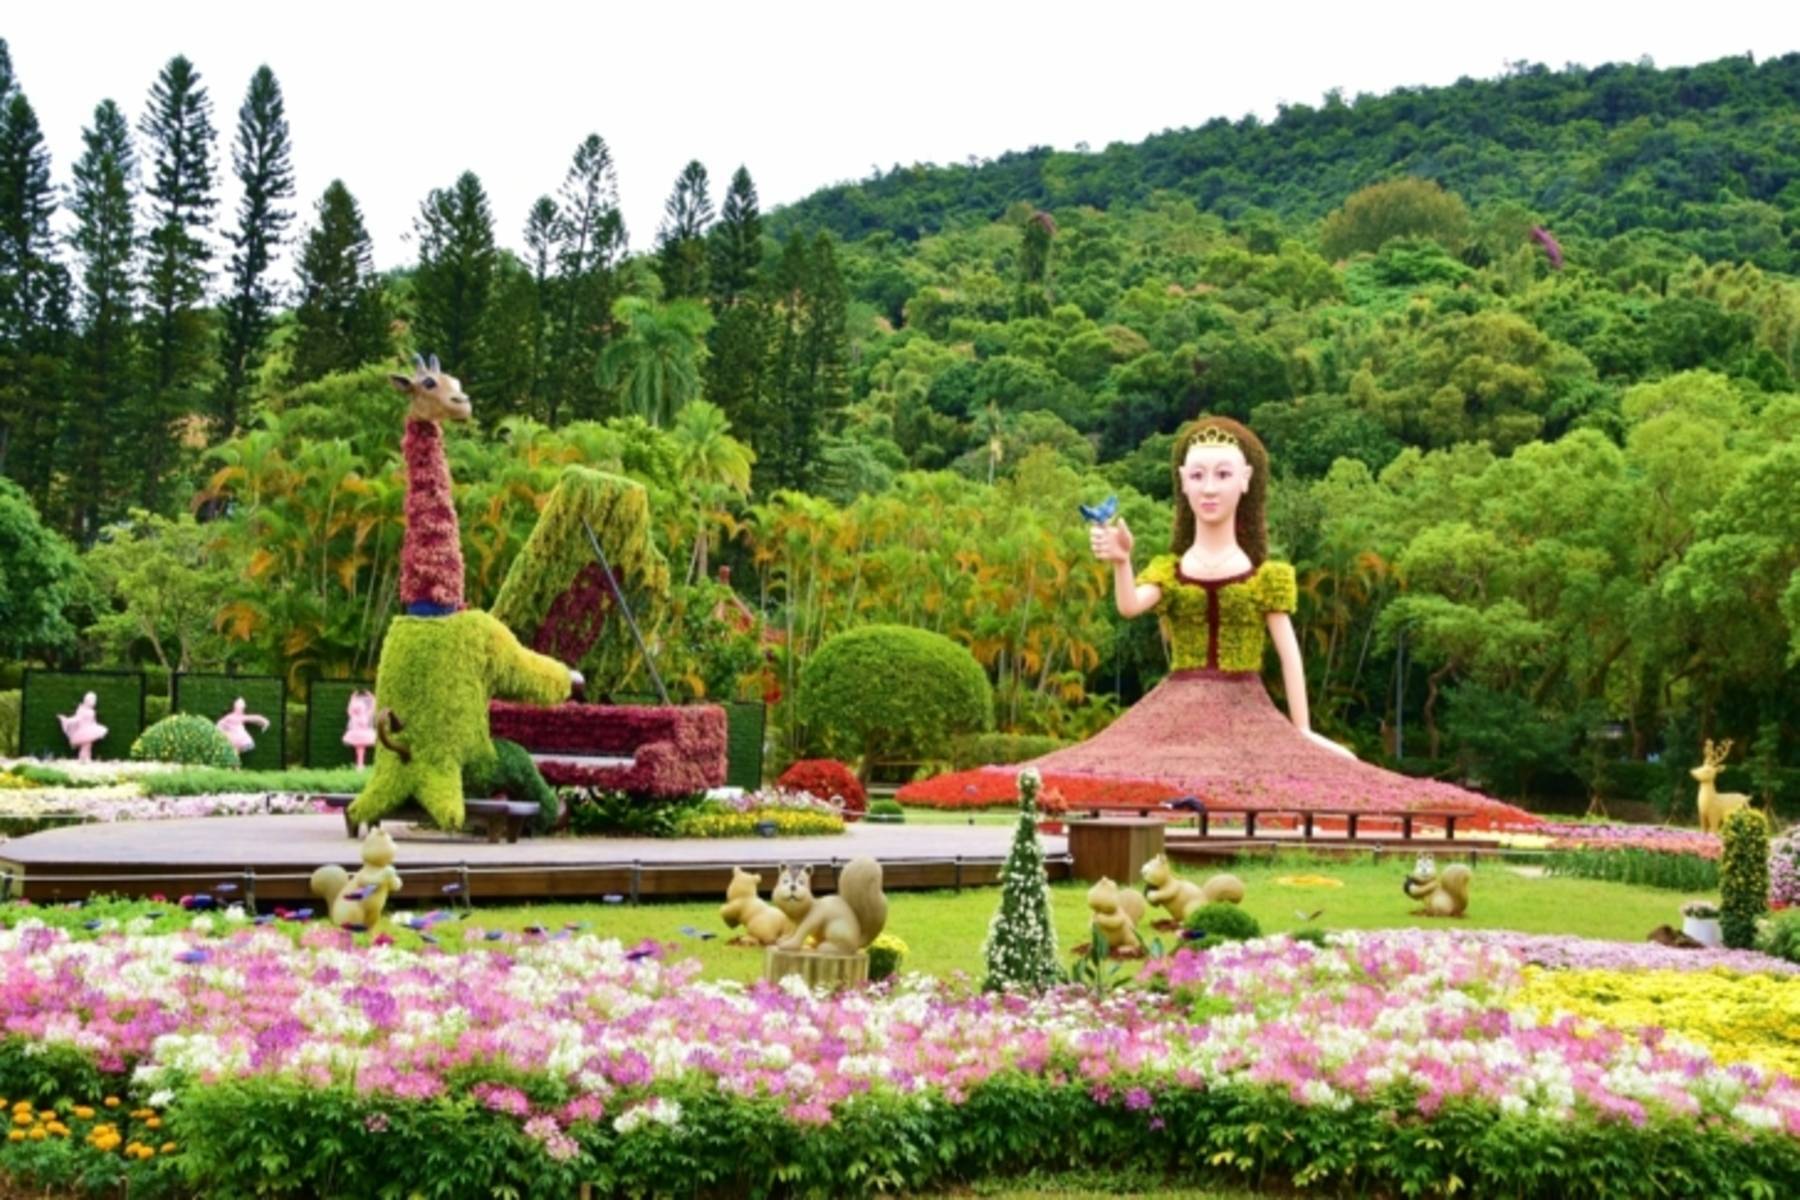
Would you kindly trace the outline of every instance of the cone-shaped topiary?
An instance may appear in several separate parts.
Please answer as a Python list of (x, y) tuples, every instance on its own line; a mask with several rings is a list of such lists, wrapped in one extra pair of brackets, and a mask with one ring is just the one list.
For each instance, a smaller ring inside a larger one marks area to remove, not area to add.
[(1003, 871), (1001, 904), (991, 921), (983, 952), (987, 973), (983, 983), (984, 989), (1041, 991), (1063, 981), (1050, 905), (1050, 897), (1043, 853), (1036, 829), (1036, 803), (1042, 780), (1035, 768), (1026, 768), (1018, 777), (1020, 814), (1013, 844)]
[(209, 720), (196, 714), (177, 714), (162, 719), (145, 730), (132, 744), (128, 755), (134, 760), (164, 762), (224, 768), (239, 768), (240, 756), (227, 737)]
[(1721, 907), (1721, 932), (1726, 947), (1747, 950), (1754, 945), (1757, 920), (1766, 912), (1769, 886), (1768, 851), (1768, 822), (1761, 812), (1742, 807), (1730, 814), (1723, 823), (1720, 868)]

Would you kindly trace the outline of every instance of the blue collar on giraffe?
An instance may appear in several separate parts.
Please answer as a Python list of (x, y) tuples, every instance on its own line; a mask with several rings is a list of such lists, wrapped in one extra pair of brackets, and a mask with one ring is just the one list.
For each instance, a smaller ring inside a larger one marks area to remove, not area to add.
[(426, 601), (415, 601), (407, 604), (405, 609), (406, 615), (418, 617), (440, 617), (453, 615), (459, 611), (459, 606), (437, 604)]

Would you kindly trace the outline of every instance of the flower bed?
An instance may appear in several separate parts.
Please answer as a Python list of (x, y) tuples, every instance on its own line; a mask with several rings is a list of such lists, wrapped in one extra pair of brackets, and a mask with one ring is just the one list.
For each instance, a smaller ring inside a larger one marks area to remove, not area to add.
[[(1614, 1187), (1626, 1162), (1647, 1191), (1688, 1194), (1750, 1189), (1776, 1195), (1800, 1176), (1800, 1080), (1747, 1063), (1724, 1065), (1688, 1039), (1516, 1007), (1536, 979), (1504, 942), (1416, 931), (1346, 936), (1324, 948), (1278, 937), (1179, 955), (1150, 968), (1169, 990), (982, 995), (915, 976), (894, 987), (823, 998), (792, 988), (698, 982), (695, 962), (665, 963), (654, 949), (578, 937), (454, 954), (359, 946), (337, 929), (236, 928), (224, 937), (108, 935), (86, 940), (30, 922), (0, 935), (0, 1089), (63, 1073), (86, 1088), (128, 1080), (139, 1098), (163, 1100), (189, 1185), (201, 1193), (373, 1191), (391, 1163), (422, 1164), (421, 1190), (569, 1194), (584, 1180), (604, 1193), (665, 1188), (676, 1178), (717, 1193), (898, 1190), (1034, 1167), (1115, 1163), (1379, 1192), (1503, 1191), (1523, 1195), (1593, 1195)], [(295, 1151), (298, 1126), (328, 1132)]]
[(73, 823), (164, 820), (180, 818), (328, 812), (330, 808), (296, 792), (273, 790), (231, 790), (232, 781), (255, 779), (255, 775), (236, 771), (203, 773), (219, 791), (195, 792), (185, 788), (173, 789), (178, 794), (159, 794), (163, 780), (180, 781), (192, 773), (172, 764), (57, 764), (53, 767), (17, 763), (0, 772), (0, 832), (14, 836)]
[(730, 796), (710, 798), (680, 816), (675, 827), (675, 835), (683, 837), (739, 837), (763, 835), (765, 829), (771, 830), (766, 836), (803, 836), (841, 834), (845, 829), (845, 818), (836, 806), (809, 793), (776, 787)]

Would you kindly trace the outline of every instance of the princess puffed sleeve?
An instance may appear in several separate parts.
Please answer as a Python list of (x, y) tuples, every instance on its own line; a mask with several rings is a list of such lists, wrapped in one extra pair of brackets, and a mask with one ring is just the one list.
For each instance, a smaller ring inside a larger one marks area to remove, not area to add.
[(1162, 589), (1162, 598), (1158, 600), (1157, 609), (1163, 609), (1176, 582), (1176, 558), (1172, 555), (1159, 555), (1152, 558), (1148, 564), (1135, 577), (1136, 586), (1156, 586)]
[(1262, 609), (1266, 612), (1293, 613), (1297, 606), (1297, 588), (1295, 570), (1290, 564), (1274, 561), (1266, 561), (1261, 569), (1258, 580), (1258, 592)]

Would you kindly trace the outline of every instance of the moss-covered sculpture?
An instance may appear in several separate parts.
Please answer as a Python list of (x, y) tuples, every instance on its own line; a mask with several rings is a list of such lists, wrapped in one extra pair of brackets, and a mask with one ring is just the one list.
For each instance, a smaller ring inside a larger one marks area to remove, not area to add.
[(652, 638), (666, 619), (670, 579), (668, 564), (652, 541), (648, 496), (642, 485), (623, 477), (581, 467), (566, 469), (503, 581), (490, 611), (533, 648), (581, 669), (595, 695), (622, 690), (641, 667), (640, 653), (623, 620), (613, 618), (614, 600), (588, 539), (583, 519), (592, 526), (645, 638)]
[[(488, 732), (488, 702), (495, 697), (551, 704), (568, 698), (571, 684), (570, 670), (554, 659), (526, 650), (502, 623), (481, 610), (466, 610), (447, 617), (395, 617), (383, 644), (376, 685), (380, 746), (367, 784), (347, 812), (357, 822), (374, 822), (415, 798), (441, 828), (455, 829), (462, 825), (465, 769), (480, 795), (495, 786), (508, 791), (518, 771), (503, 760)], [(514, 796), (546, 803), (542, 794)]]

